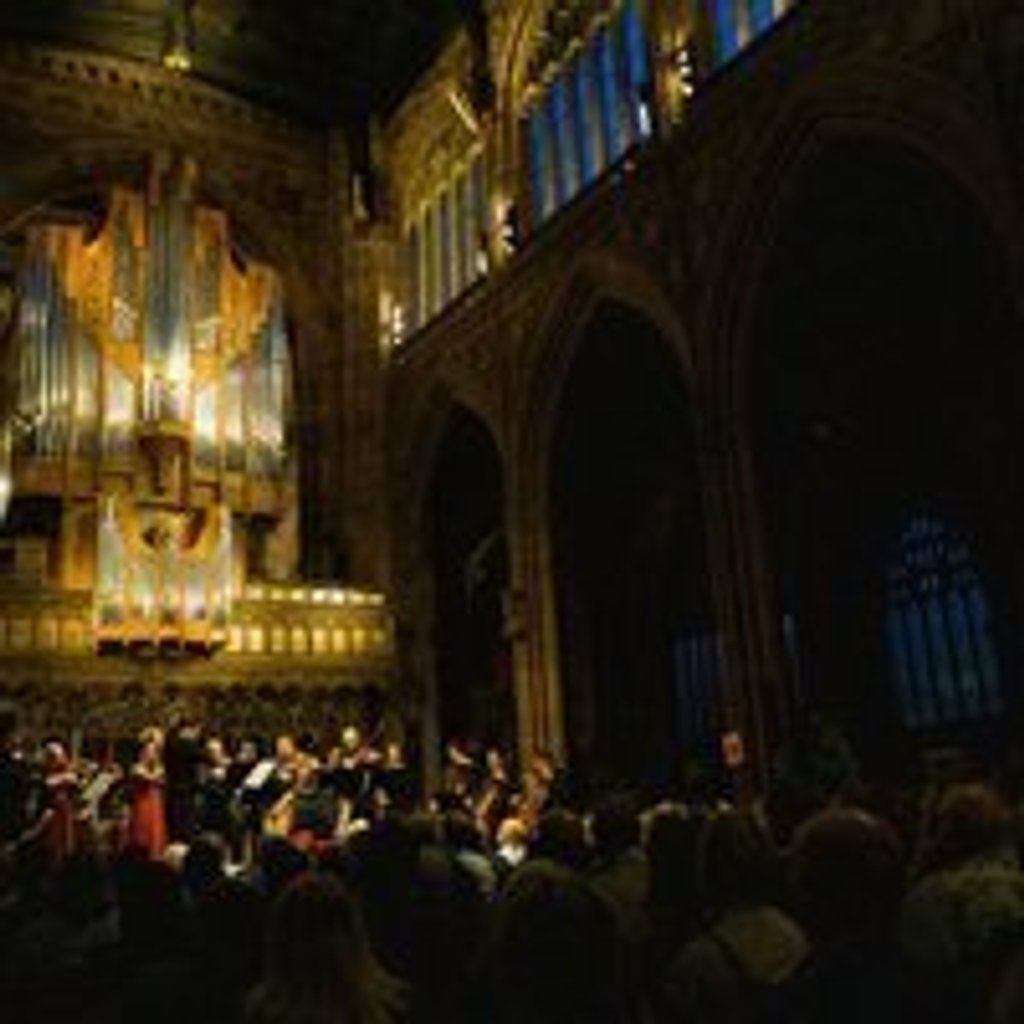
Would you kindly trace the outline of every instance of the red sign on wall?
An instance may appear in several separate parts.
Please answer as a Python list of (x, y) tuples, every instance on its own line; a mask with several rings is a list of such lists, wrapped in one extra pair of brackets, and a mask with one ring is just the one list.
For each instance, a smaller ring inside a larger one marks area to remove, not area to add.
[(730, 731), (722, 735), (721, 740), (722, 755), (726, 766), (731, 769), (737, 769), (745, 763), (745, 750), (742, 738), (738, 731)]

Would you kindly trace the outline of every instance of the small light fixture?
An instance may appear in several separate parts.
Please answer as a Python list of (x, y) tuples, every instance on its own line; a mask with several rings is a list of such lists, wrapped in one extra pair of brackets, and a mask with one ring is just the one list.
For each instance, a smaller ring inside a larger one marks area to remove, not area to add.
[(459, 89), (450, 89), (447, 94), (449, 102), (459, 119), (470, 133), (475, 136), (480, 134), (480, 124), (470, 102)]
[(193, 35), (192, 12), (193, 0), (169, 0), (165, 13), (164, 38), (161, 59), (165, 68), (176, 73), (185, 73), (191, 70), (193, 61)]
[(507, 256), (515, 253), (519, 247), (520, 238), (518, 210), (514, 202), (509, 201), (504, 204), (499, 221), (499, 236), (502, 249)]
[(685, 98), (692, 98), (695, 92), (694, 73), (693, 61), (689, 44), (684, 42), (679, 47), (676, 53), (676, 68), (680, 90)]
[(394, 303), (391, 310), (391, 322), (390, 326), (391, 332), (390, 342), (392, 348), (399, 348), (405, 339), (405, 319), (403, 306), (399, 303)]

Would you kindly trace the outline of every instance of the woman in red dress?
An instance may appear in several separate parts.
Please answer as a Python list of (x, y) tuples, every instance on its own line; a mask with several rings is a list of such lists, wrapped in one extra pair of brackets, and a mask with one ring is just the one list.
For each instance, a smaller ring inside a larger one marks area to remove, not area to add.
[(78, 808), (79, 784), (63, 745), (55, 740), (46, 745), (44, 752), (45, 811), (42, 838), (48, 861), (52, 867), (58, 867), (75, 852), (79, 835)]
[(167, 832), (164, 801), (164, 787), (165, 779), (158, 736), (151, 734), (144, 738), (139, 756), (130, 776), (131, 806), (128, 833), (128, 844), (146, 850), (151, 858), (156, 859), (161, 857), (167, 844)]

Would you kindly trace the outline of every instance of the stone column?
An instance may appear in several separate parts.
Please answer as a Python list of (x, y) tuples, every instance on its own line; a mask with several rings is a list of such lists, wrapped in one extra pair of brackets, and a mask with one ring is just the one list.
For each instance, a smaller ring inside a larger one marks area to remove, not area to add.
[(734, 422), (708, 416), (699, 425), (699, 455), (704, 495), (709, 564), (718, 625), (723, 640), (721, 732), (737, 731), (743, 739), (747, 759), (736, 780), (739, 794), (744, 800), (762, 791), (767, 780), (773, 748), (788, 734), (793, 699), (784, 676), (778, 635), (776, 602), (764, 557), (763, 534), (755, 489), (752, 460), (747, 440)]
[(519, 723), (520, 757), (526, 759), (539, 749), (547, 750), (560, 762), (565, 756), (564, 724), (559, 665), (557, 612), (546, 485), (540, 459), (520, 450), (507, 459), (507, 514), (510, 563), (510, 612), (508, 624), (512, 635), (513, 673)]

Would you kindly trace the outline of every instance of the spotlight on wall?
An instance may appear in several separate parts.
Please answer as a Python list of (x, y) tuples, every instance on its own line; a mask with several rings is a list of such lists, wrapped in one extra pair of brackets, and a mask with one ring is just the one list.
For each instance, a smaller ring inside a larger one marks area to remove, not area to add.
[(193, 67), (193, 36), (192, 9), (194, 0), (168, 0), (164, 21), (164, 36), (161, 54), (161, 60), (165, 68), (176, 73), (185, 73)]
[(403, 306), (399, 303), (394, 303), (391, 310), (390, 337), (390, 341), (392, 348), (396, 348), (400, 346), (405, 339), (405, 316)]
[(471, 103), (461, 91), (456, 89), (450, 89), (448, 93), (449, 102), (459, 119), (470, 133), (475, 136), (480, 133), (480, 124)]
[(695, 74), (691, 50), (689, 44), (684, 42), (678, 48), (675, 55), (675, 62), (680, 90), (685, 98), (692, 98), (695, 92)]
[(515, 202), (508, 201), (502, 208), (499, 223), (499, 237), (502, 248), (506, 255), (510, 255), (518, 251), (520, 240), (519, 215)]

